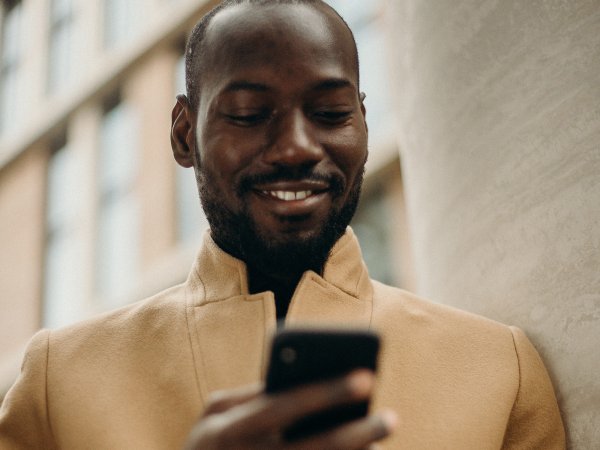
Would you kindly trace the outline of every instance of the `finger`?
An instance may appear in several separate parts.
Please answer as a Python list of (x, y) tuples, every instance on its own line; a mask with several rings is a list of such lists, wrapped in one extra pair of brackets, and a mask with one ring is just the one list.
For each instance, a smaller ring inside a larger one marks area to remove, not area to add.
[(204, 416), (223, 412), (233, 407), (251, 400), (262, 394), (264, 388), (262, 384), (254, 384), (227, 390), (222, 390), (211, 393), (207, 401), (207, 405), (203, 414)]
[(282, 392), (271, 396), (271, 402), (266, 403), (263, 412), (265, 423), (270, 424), (269, 420), (274, 421), (273, 425), (287, 427), (306, 415), (335, 407), (366, 400), (371, 394), (374, 384), (374, 377), (371, 371), (362, 369), (353, 372), (347, 376), (324, 382), (303, 386), (286, 392)]
[(302, 448), (319, 449), (330, 449), (358, 450), (367, 448), (371, 449), (378, 448), (373, 444), (390, 435), (396, 426), (397, 420), (396, 414), (392, 410), (387, 410), (380, 413), (363, 418), (338, 427), (330, 431), (316, 435), (293, 444), (290, 448), (292, 450), (298, 450)]
[(258, 435), (265, 433), (280, 432), (301, 418), (310, 414), (335, 407), (366, 400), (371, 394), (374, 383), (374, 375), (370, 370), (360, 369), (346, 376), (332, 380), (299, 387), (275, 394), (263, 395), (252, 401), (240, 406), (230, 412), (237, 414), (237, 429), (241, 435), (251, 433)]

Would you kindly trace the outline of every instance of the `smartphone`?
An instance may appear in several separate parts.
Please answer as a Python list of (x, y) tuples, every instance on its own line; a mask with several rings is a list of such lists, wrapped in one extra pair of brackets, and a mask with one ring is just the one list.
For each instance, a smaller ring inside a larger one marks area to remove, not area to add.
[[(317, 382), (341, 376), (357, 368), (366, 368), (376, 372), (377, 357), (380, 343), (378, 335), (368, 330), (363, 331), (328, 329), (281, 329), (275, 336), (273, 341), (269, 367), (266, 380), (266, 393), (275, 393), (304, 384)], [(345, 422), (366, 416), (368, 408), (368, 401), (339, 407), (305, 417), (284, 431), (284, 439), (292, 441), (333, 428)]]

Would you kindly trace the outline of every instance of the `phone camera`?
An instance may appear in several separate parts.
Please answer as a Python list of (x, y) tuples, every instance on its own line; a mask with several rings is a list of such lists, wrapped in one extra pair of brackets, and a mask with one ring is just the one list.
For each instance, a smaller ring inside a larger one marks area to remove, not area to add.
[(291, 347), (283, 347), (280, 352), (280, 359), (286, 364), (291, 364), (295, 362), (297, 358), (297, 353), (295, 349)]

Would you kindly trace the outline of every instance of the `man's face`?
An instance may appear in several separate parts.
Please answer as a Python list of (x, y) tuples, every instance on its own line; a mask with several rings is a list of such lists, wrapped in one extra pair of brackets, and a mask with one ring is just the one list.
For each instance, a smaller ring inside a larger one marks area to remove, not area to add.
[(215, 16), (207, 32), (204, 48), (208, 49), (204, 62), (207, 71), (201, 75), (200, 100), (196, 122), (197, 164), (196, 171), (203, 205), (211, 226), (212, 237), (222, 248), (257, 268), (275, 274), (308, 269), (319, 270), (331, 247), (344, 231), (356, 208), (367, 154), (367, 134), (363, 105), (359, 98), (357, 74), (351, 37), (339, 19), (305, 5), (283, 5), (259, 8), (245, 5), (228, 9)]

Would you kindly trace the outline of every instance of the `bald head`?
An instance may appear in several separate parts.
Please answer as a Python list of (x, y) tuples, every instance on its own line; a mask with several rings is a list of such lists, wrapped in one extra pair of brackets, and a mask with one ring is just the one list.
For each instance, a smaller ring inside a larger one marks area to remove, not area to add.
[[(267, 52), (274, 43), (267, 40), (255, 39), (251, 42), (247, 39), (250, 34), (268, 28), (276, 32), (283, 38), (297, 33), (310, 32), (316, 28), (321, 28), (319, 36), (328, 35), (331, 50), (338, 53), (340, 57), (347, 60), (356, 76), (357, 89), (359, 73), (357, 49), (353, 34), (347, 24), (335, 10), (321, 0), (225, 0), (202, 18), (193, 29), (187, 44), (185, 59), (186, 90), (192, 109), (197, 111), (201, 95), (202, 85), (207, 75), (218, 76), (214, 68), (218, 66), (223, 69), (223, 64), (241, 58), (249, 59), (263, 52)], [(275, 23), (265, 19), (265, 9), (271, 10), (271, 18), (275, 9), (281, 9), (277, 12), (281, 19)], [(318, 53), (313, 53), (312, 56), (318, 57)], [(279, 30), (272, 29), (279, 26)]]

